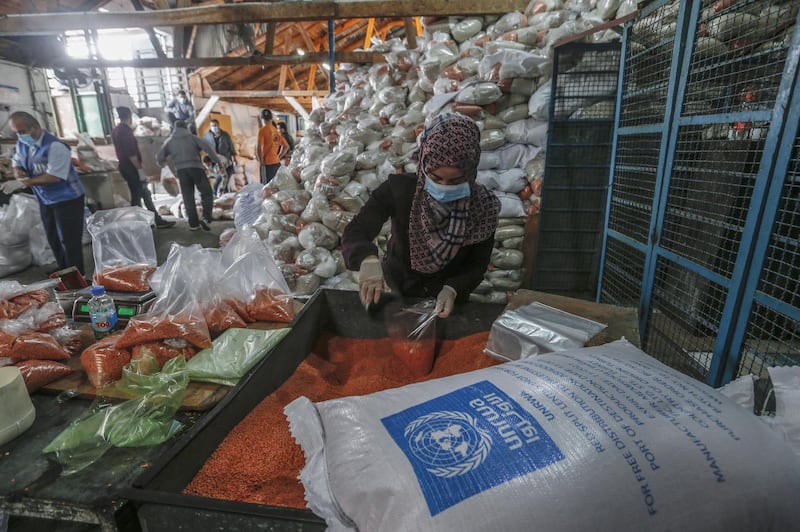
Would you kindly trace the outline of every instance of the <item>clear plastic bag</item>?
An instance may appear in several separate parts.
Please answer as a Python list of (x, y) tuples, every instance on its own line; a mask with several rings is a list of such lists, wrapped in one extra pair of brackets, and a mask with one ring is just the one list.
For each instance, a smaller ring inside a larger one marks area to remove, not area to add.
[(199, 348), (211, 347), (210, 334), (197, 299), (198, 282), (191, 249), (173, 244), (163, 268), (158, 296), (148, 312), (131, 318), (115, 345), (119, 349), (128, 348), (145, 343), (175, 338), (180, 338)]
[(235, 227), (238, 229), (246, 225), (254, 223), (261, 213), (262, 193), (262, 185), (256, 183), (247, 185), (239, 191), (233, 209)]
[(154, 213), (140, 207), (126, 207), (117, 209), (98, 211), (87, 220), (87, 229), (92, 237), (92, 244), (95, 266), (94, 283), (105, 287), (109, 291), (140, 292), (150, 290), (148, 279), (156, 269), (157, 261), (154, 240), (151, 226), (154, 222)]
[(434, 362), (436, 346), (436, 301), (432, 299), (423, 301), (412, 306), (403, 308), (400, 312), (395, 314), (387, 323), (387, 328), (391, 341), (393, 353), (407, 366), (415, 378), (423, 377), (431, 372)]
[(587, 341), (606, 328), (606, 325), (536, 302), (513, 310), (506, 311), (493, 323), (485, 352), (491, 356), (503, 360), (517, 360), (540, 354), (569, 349), (583, 347)]
[(299, 232), (298, 237), (299, 243), (306, 249), (313, 249), (317, 247), (322, 247), (329, 250), (335, 249), (339, 242), (339, 235), (324, 225), (316, 222), (306, 226)]
[(231, 328), (215, 340), (211, 348), (200, 351), (188, 362), (187, 367), (190, 380), (216, 383), (233, 386), (290, 332), (289, 328), (266, 330)]
[(168, 362), (162, 371), (153, 375), (136, 374), (135, 368), (128, 368), (118, 388), (134, 395), (133, 399), (112, 406), (99, 397), (88, 410), (73, 422), (44, 448), (43, 453), (55, 453), (55, 459), (64, 466), (63, 474), (67, 475), (75, 473), (94, 463), (111, 447), (137, 447), (161, 444), (176, 434), (183, 427), (174, 417), (181, 404), (189, 380), (185, 361), (179, 357)]
[(268, 250), (253, 228), (245, 227), (233, 238), (222, 254), (222, 264), (225, 269), (219, 288), (226, 296), (225, 302), (232, 306), (245, 321), (291, 322), (294, 318), (294, 308), (288, 285)]

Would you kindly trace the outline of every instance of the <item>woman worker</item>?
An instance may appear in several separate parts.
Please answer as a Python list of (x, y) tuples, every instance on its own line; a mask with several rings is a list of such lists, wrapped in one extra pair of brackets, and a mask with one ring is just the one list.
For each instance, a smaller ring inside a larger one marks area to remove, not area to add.
[[(359, 290), (362, 305), (377, 304), (386, 285), (403, 296), (418, 297), (436, 297), (436, 307), (439, 317), (449, 317), (455, 302), (466, 302), (471, 292), (481, 281), (490, 260), (500, 205), (499, 201), (489, 190), (475, 182), (480, 154), (478, 126), (468, 117), (458, 114), (442, 114), (421, 134), (417, 174), (393, 174), (375, 190), (365, 205), (345, 229), (342, 240), (344, 258), (349, 269), (358, 270)], [(384, 222), (392, 217), (391, 233), (383, 263), (379, 261), (373, 240), (379, 233)]]

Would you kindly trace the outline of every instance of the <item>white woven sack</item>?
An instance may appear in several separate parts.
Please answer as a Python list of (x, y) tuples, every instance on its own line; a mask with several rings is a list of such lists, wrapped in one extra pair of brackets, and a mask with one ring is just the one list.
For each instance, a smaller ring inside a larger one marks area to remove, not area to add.
[(588, 530), (639, 531), (716, 531), (795, 530), (800, 522), (800, 463), (783, 437), (752, 414), (709, 387), (667, 367), (623, 340), (606, 345), (539, 356), (447, 378), (434, 380), (364, 396), (342, 398), (314, 404), (303, 396), (286, 407), (292, 433), (305, 451), (307, 463), (301, 475), (310, 509), (327, 520), (329, 530), (400, 531), (584, 531)]

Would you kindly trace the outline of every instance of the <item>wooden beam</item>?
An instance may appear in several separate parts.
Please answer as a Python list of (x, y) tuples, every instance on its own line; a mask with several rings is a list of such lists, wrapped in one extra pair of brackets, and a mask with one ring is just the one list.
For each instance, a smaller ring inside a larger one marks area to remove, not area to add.
[(369, 18), (367, 28), (365, 33), (363, 49), (367, 50), (370, 48), (375, 26), (375, 18)]
[(412, 17), (406, 17), (404, 21), (407, 43), (409, 49), (413, 50), (417, 48), (417, 39), (416, 28)]
[[(149, 39), (156, 53), (158, 59), (162, 59), (167, 57), (161, 46), (160, 42), (157, 37), (153, 28), (151, 27), (144, 27), (145, 30), (149, 37)], [(140, 12), (144, 12), (144, 7), (140, 0), (131, 0), (131, 2), (134, 7), (134, 9)], [(62, 15), (63, 17), (66, 13)]]
[(287, 90), (283, 91), (267, 90), (212, 90), (211, 94), (224, 98), (259, 98), (282, 97), (290, 96), (291, 97), (314, 97), (312, 96), (324, 97), (329, 94), (329, 90)]
[(299, 84), (296, 79), (292, 69), (291, 67), (286, 66), (289, 79), (290, 79), (294, 88), (294, 90), (301, 90)]
[(308, 111), (292, 96), (285, 96), (285, 100), (306, 120), (308, 120), (310, 115)]
[(0, 35), (16, 35), (58, 33), (73, 29), (95, 29), (141, 27), (229, 24), (364, 18), (378, 17), (397, 18), (416, 16), (462, 16), (492, 14), (502, 14), (525, 9), (529, 0), (433, 0), (325, 0), (312, 3), (282, 2), (268, 3), (248, 2), (154, 11), (26, 14), (0, 16)]
[(284, 64), (280, 68), (280, 74), (278, 86), (278, 91), (284, 91), (285, 89), (287, 74), (288, 66)]
[[(328, 62), (328, 52), (308, 53), (304, 55), (290, 55), (268, 56), (201, 58), (147, 58), (128, 60), (118, 60), (100, 59), (96, 60), (61, 57), (45, 58), (36, 66), (54, 68), (76, 67), (81, 68), (107, 68), (122, 67), (145, 68), (197, 68), (211, 66), (217, 66), (224, 67), (260, 65), (269, 66), (323, 63)], [(335, 61), (345, 63), (377, 63), (386, 61), (382, 52), (366, 52), (344, 51), (335, 53)]]
[(187, 48), (185, 56), (186, 60), (187, 59), (191, 58), (196, 37), (198, 30), (198, 26), (194, 25), (192, 28), (191, 34)]
[(315, 81), (316, 75), (317, 64), (312, 64), (309, 69), (309, 76), (308, 80), (307, 89), (310, 90), (314, 89), (315, 85)]
[(306, 28), (301, 24), (297, 24), (297, 28), (301, 36), (302, 40), (303, 40), (308, 51), (312, 51), (316, 48), (313, 40), (310, 36)]
[[(176, 26), (173, 30), (173, 35), (174, 39), (173, 44), (173, 53), (174, 57), (179, 57), (187, 55), (191, 57), (191, 49), (187, 49), (185, 46), (185, 26)], [(176, 8), (182, 8), (189, 7), (191, 0), (176, 0)], [(193, 41), (193, 37), (190, 36), (190, 47)], [(196, 34), (196, 29), (193, 29), (193, 36)], [(169, 7), (167, 4), (167, 10)]]

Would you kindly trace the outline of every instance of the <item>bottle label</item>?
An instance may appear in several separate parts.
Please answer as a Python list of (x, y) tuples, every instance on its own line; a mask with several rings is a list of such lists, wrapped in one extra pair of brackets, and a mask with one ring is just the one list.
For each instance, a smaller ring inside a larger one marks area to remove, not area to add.
[(96, 332), (104, 333), (113, 330), (117, 323), (118, 316), (115, 311), (99, 311), (91, 314), (91, 319), (93, 330)]

